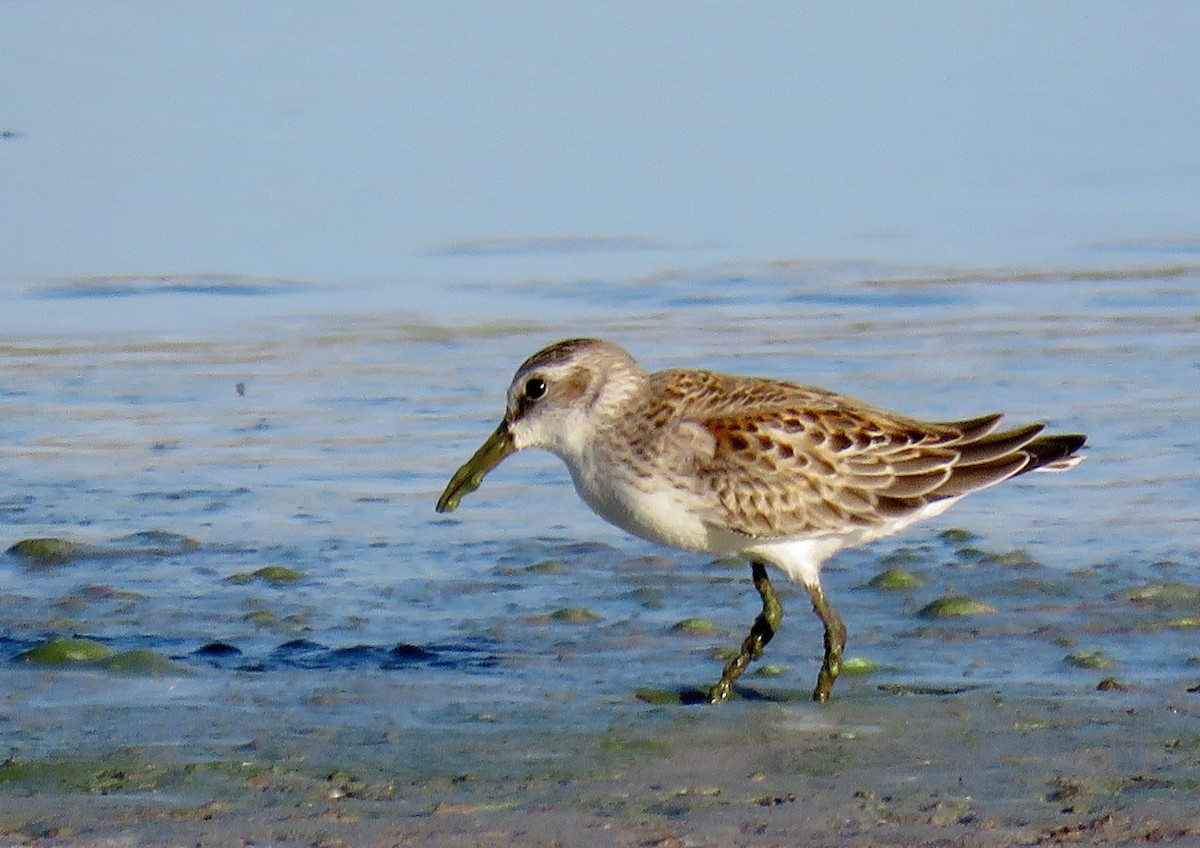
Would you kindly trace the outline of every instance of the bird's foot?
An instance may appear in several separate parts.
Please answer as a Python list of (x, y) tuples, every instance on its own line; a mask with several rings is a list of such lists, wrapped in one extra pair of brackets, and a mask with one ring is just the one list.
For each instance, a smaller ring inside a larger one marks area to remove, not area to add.
[(833, 685), (840, 673), (847, 634), (845, 626), (841, 618), (828, 602), (819, 585), (807, 587), (815, 612), (824, 624), (824, 659), (812, 697), (815, 702), (824, 702), (829, 699)]
[(762, 611), (756, 619), (749, 634), (743, 642), (738, 654), (725, 665), (721, 677), (708, 693), (708, 704), (722, 704), (730, 697), (734, 684), (752, 660), (759, 659), (765, 646), (772, 638), (782, 618), (782, 607), (762, 563), (754, 561), (752, 567), (754, 585), (762, 600)]

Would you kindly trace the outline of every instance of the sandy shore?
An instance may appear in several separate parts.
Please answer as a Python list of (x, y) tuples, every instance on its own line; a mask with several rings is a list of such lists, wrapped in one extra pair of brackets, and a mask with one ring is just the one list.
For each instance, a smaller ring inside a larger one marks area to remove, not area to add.
[(745, 697), (723, 708), (645, 706), (645, 720), (599, 733), (561, 731), (552, 740), (479, 736), (474, 754), (497, 770), (456, 774), (452, 757), (444, 765), (404, 763), (405, 739), (381, 740), (372, 757), (355, 756), (341, 769), (327, 751), (314, 758), (285, 740), (260, 740), (276, 753), (240, 763), (157, 760), (151, 750), (124, 751), (109, 763), (8, 761), (0, 771), (0, 846), (395, 846), (592, 845), (596, 846), (1053, 845), (1200, 845), (1200, 696), (1182, 685), (1116, 690), (1002, 693), (985, 687), (953, 694), (886, 691), (860, 680), (833, 703), (819, 708), (779, 691)]

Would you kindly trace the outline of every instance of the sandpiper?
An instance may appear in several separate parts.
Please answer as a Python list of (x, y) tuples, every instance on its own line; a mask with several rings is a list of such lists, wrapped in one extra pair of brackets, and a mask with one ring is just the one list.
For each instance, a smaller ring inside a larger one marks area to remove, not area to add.
[(450, 512), (509, 454), (530, 447), (544, 447), (565, 461), (579, 496), (600, 516), (632, 534), (665, 545), (722, 556), (741, 555), (749, 560), (762, 608), (740, 650), (706, 696), (711, 703), (724, 702), (749, 662), (759, 657), (781, 622), (782, 609), (765, 567), (770, 564), (803, 585), (824, 628), (824, 659), (812, 696), (825, 702), (840, 671), (847, 629), (821, 589), (820, 565), (838, 550), (891, 535), (920, 520), (940, 514), (963, 496), (1033, 470), (1064, 470), (1079, 463), (1084, 434), (1042, 435), (1042, 422), (996, 433), (1001, 413), (956, 422), (928, 422), (886, 411), (834, 392), (779, 380), (732, 376), (689, 368), (647, 372), (620, 346), (594, 339), (571, 339), (554, 344), (533, 355), (519, 367), (508, 390), (506, 412), (498, 428), (452, 478), (437, 503), (438, 512)]

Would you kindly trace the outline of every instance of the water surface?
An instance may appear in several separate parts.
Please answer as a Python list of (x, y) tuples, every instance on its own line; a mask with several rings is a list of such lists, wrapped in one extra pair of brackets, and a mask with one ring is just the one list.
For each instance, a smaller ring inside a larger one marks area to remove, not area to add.
[[(0, 808), (26, 795), (48, 807), (0, 822), (13, 839), (53, 838), (62, 811), (107, 816), (111, 832), (164, 811), (189, 838), (196, 821), (276, 805), (284, 812), (445, 827), (439, 809), (482, 834), (486, 810), (510, 810), (504, 832), (552, 809), (589, 810), (587, 834), (556, 818), (570, 844), (598, 844), (614, 822), (633, 828), (626, 845), (662, 841), (671, 826), (701, 845), (734, 820), (746, 844), (822, 844), (759, 828), (763, 798), (795, 822), (893, 822), (892, 797), (921, 822), (1006, 823), (1027, 843), (1147, 799), (1170, 806), (1196, 787), (1196, 709), (1200, 379), (1196, 6), (1096, 3), (1080, 10), (1021, 2), (1006, 10), (806, 7), (802, 16), (609, 4), (600, 9), (333, 7), (111, 5), (100, 15), (53, 3), (0, 6), (0, 488), (1, 548), (37, 536), (83, 544), (83, 554), (58, 565), (0, 557)], [(966, 500), (940, 519), (828, 563), (825, 583), (850, 628), (850, 655), (876, 671), (842, 679), (824, 712), (807, 703), (822, 645), (803, 593), (786, 588), (784, 627), (724, 710), (644, 703), (637, 693), (708, 686), (757, 610), (745, 565), (659, 549), (605, 525), (576, 500), (564, 469), (545, 453), (513, 456), (450, 517), (432, 511), (446, 479), (496, 425), (513, 368), (541, 345), (579, 334), (614, 339), (651, 367), (695, 366), (818, 383), (915, 415), (947, 420), (995, 411), (1090, 435), (1087, 461), (1066, 475), (1034, 475)], [(36, 666), (14, 659), (51, 638), (84, 636), (142, 665)], [(919, 610), (948, 593), (977, 597), (996, 612), (964, 620), (928, 620)], [(865, 586), (885, 567), (904, 567), (921, 585), (899, 593)], [(286, 826), (253, 837), (288, 844)]]
[[(745, 566), (659, 549), (604, 525), (574, 498), (566, 472), (545, 453), (514, 456), (451, 516), (436, 516), (431, 506), (448, 476), (495, 424), (510, 372), (528, 352), (557, 337), (584, 332), (616, 339), (652, 366), (694, 365), (826, 384), (917, 415), (951, 419), (996, 410), (1091, 435), (1088, 461), (1068, 475), (1036, 475), (967, 500), (937, 522), (832, 561), (826, 573), (830, 591), (851, 626), (851, 652), (887, 669), (876, 678), (845, 681), (845, 693), (892, 683), (1084, 686), (1095, 676), (1063, 666), (1071, 647), (1102, 650), (1139, 680), (1184, 679), (1198, 650), (1190, 635), (1118, 596), (1121, 591), (1156, 581), (1194, 582), (1197, 477), (1194, 472), (1197, 354), (1195, 272), (1031, 274), (1025, 279), (913, 277), (908, 269), (877, 269), (867, 280), (842, 267), (772, 265), (656, 282), (511, 286), (504, 294), (510, 312), (547, 303), (537, 319), (446, 326), (398, 314), (297, 315), (282, 327), (252, 323), (236, 334), (168, 340), (138, 335), (23, 340), (4, 347), (0, 379), (5, 395), (2, 502), (10, 539), (53, 535), (94, 546), (90, 554), (63, 565), (30, 565), (10, 556), (0, 574), (9, 655), (55, 635), (83, 634), (119, 648), (151, 648), (179, 661), (188, 675), (138, 692), (140, 706), (168, 705), (183, 692), (233, 695), (243, 686), (382, 687), (410, 705), (391, 721), (514, 713), (554, 696), (557, 716), (579, 724), (638, 707), (637, 688), (701, 686), (718, 669), (713, 650), (735, 644), (755, 612)], [(89, 281), (19, 292), (20, 300), (68, 302), (82, 307), (141, 297), (214, 298), (230, 311), (260, 297), (303, 309), (305, 290), (253, 281), (228, 286), (191, 280), (96, 288)], [(783, 675), (762, 685), (807, 688), (821, 644), (801, 594), (790, 592), (784, 630), (768, 653)], [(28, 718), (5, 724), (14, 754), (84, 744), (84, 729), (47, 720), (43, 702), (23, 695), (7, 707)], [(50, 703), (81, 680), (120, 699), (128, 684), (89, 673), (50, 672), (8, 665), (15, 694), (35, 681)], [(919, 620), (916, 610), (947, 591), (978, 596), (999, 612), (966, 625)], [(923, 589), (896, 594), (861, 588), (879, 570), (897, 561), (923, 579)], [(280, 585), (245, 576), (270, 565), (295, 569), (300, 579)], [(671, 627), (689, 616), (711, 619), (715, 632), (686, 638)], [(604, 302), (604, 318), (564, 320), (555, 313), (586, 314)], [(346, 716), (373, 717), (381, 707), (348, 706)], [(946, 528), (966, 528), (971, 539), (938, 537)], [(212, 642), (238, 649), (225, 655), (202, 650)], [(581, 622), (562, 610), (588, 610)]]

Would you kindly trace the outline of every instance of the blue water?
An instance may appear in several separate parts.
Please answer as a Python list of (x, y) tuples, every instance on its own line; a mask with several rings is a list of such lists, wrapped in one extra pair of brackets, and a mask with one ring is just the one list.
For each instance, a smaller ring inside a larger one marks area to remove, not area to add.
[[(339, 721), (372, 723), (393, 699), (421, 699), (387, 722), (463, 730), (479, 711), (529, 717), (528, 704), (549, 697), (582, 725), (638, 709), (637, 689), (706, 686), (720, 669), (714, 650), (735, 645), (756, 612), (745, 566), (662, 550), (605, 525), (574, 498), (565, 470), (545, 453), (513, 456), (450, 516), (436, 516), (432, 505), (449, 476), (495, 425), (511, 370), (530, 352), (553, 338), (584, 331), (619, 340), (651, 366), (688, 364), (823, 383), (919, 415), (946, 419), (1006, 409), (1014, 421), (1049, 420), (1054, 428), (1089, 432), (1089, 459), (1067, 475), (1035, 475), (965, 501), (937, 522), (830, 562), (826, 584), (851, 628), (851, 654), (884, 666), (877, 676), (842, 681), (844, 698), (888, 684), (1091, 687), (1095, 674), (1063, 665), (1070, 650), (1102, 650), (1138, 680), (1178, 686), (1199, 652), (1189, 629), (1168, 624), (1190, 611), (1139, 606), (1120, 594), (1154, 581), (1197, 582), (1196, 382), (1200, 295), (1187, 289), (1193, 275), (1113, 277), (1105, 271), (1015, 280), (915, 280), (816, 264), (799, 269), (763, 267), (644, 285), (629, 299), (630, 281), (506, 287), (507, 306), (541, 318), (439, 324), (404, 313), (306, 313), (308, 288), (212, 287), (200, 280), (148, 283), (146, 293), (29, 288), (12, 294), (16, 309), (53, 301), (76, 309), (147, 299), (209, 300), (231, 314), (248, 301), (296, 311), (288, 321), (170, 340), (134, 332), (31, 338), (4, 346), (0, 362), (5, 407), (0, 494), (9, 540), (52, 535), (92, 545), (91, 555), (62, 566), (33, 566), (8, 556), (0, 572), (3, 650), (10, 656), (53, 636), (83, 634), (121, 650), (147, 647), (177, 661), (183, 676), (160, 688), (138, 686), (138, 703), (170, 712), (183, 690), (213, 708), (279, 687), (297, 721), (326, 722), (313, 689), (346, 698)], [(2, 670), (11, 682), (5, 745), (24, 754), (83, 744), (44, 701), (85, 675), (102, 705), (128, 685), (96, 671), (46, 672), (17, 664)], [(783, 697), (808, 690), (819, 659), (820, 635), (801, 594), (787, 590), (785, 626), (767, 653), (782, 675), (750, 681)], [(925, 622), (915, 612), (947, 590), (979, 597), (999, 612), (965, 624)], [(897, 555), (926, 582), (921, 590), (897, 595), (861, 587)], [(996, 555), (1023, 549), (1033, 564), (979, 560), (936, 535), (948, 526), (971, 530), (970, 546)], [(287, 586), (229, 579), (275, 564), (297, 569), (303, 579)], [(688, 617), (709, 618), (717, 630), (699, 638), (674, 633), (671, 626)], [(344, 304), (371, 299), (371, 288), (341, 287)], [(556, 611), (584, 608), (595, 620), (559, 622)], [(271, 708), (254, 708), (245, 721), (262, 721)]]
[[(609, 5), (584, 11), (541, 5), (417, 10), (388, 7), (177, 6), (123, 3), (89, 15), (68, 4), (5, 4), (0, 11), (0, 485), (1, 545), (51, 535), (95, 546), (93, 555), (53, 568), (0, 559), (0, 648), (8, 657), (52, 636), (77, 634), (174, 658), (180, 674), (132, 681), (92, 670), (50, 671), (6, 663), (0, 749), (22, 756), (138, 742), (216, 746), (264, 733), (281, 709), (295, 725), (509, 733), (566, 717), (583, 727), (643, 715), (636, 689), (710, 684), (720, 668), (713, 649), (736, 645), (755, 612), (747, 568), (657, 549), (603, 524), (574, 498), (566, 473), (549, 455), (514, 456), (450, 517), (432, 511), (448, 477), (496, 424), (511, 371), (532, 351), (563, 336), (600, 335), (621, 343), (651, 367), (690, 365), (820, 383), (914, 415), (948, 419), (996, 411), (1090, 434), (1089, 460), (1067, 475), (1038, 475), (967, 500), (937, 522), (831, 562), (826, 582), (851, 631), (851, 653), (880, 663), (881, 674), (838, 684), (847, 699), (890, 684), (1095, 687), (1096, 673), (1063, 666), (1069, 650), (1104, 649), (1122, 673), (1162, 686), (1194, 675), (1195, 629), (1166, 622), (1193, 612), (1140, 607), (1119, 593), (1150, 582), (1195, 582), (1200, 549), (1200, 270), (1196, 8), (1088, 3), (1087, 14), (1028, 3), (1003, 10), (873, 8), (870, 15), (813, 5), (786, 19), (764, 10)], [(784, 628), (766, 656), (783, 674), (753, 684), (786, 695), (811, 688), (821, 641), (802, 595), (789, 591)], [(930, 624), (915, 612), (948, 589), (981, 597), (999, 610), (984, 621)], [(923, 589), (899, 596), (860, 587), (897, 554), (926, 580)], [(969, 561), (937, 532), (966, 527), (984, 552), (1027, 551), (1036, 567)], [(302, 573), (296, 585), (230, 582), (229, 577), (278, 564)], [(715, 635), (682, 637), (671, 625), (694, 615), (714, 620)], [(149, 530), (193, 538), (186, 550), (147, 544)], [(590, 610), (593, 622), (559, 622), (556, 610)]]
[[(7, 3), (0, 7), (0, 176), (0, 277), (8, 281), (115, 274), (230, 273), (272, 278), (394, 281), (411, 296), (442, 282), (627, 277), (701, 263), (842, 257), (919, 264), (1055, 263), (1084, 257), (1098, 247), (1131, 263), (1165, 246), (1181, 261), (1196, 252), (1195, 203), (1200, 187), (1195, 139), (1200, 129), (1199, 59), (1189, 37), (1200, 24), (1200, 11), (1192, 3), (1051, 5), (1026, 0), (997, 9), (950, 3), (851, 10), (812, 2), (784, 9), (617, 2), (586, 10), (535, 2), (418, 7), (363, 2), (335, 10), (320, 4), (220, 3), (201, 9), (131, 1), (86, 11), (65, 3)], [(569, 250), (506, 251), (503, 243), (562, 237)]]

